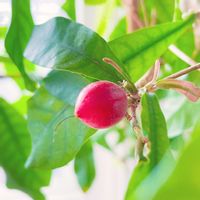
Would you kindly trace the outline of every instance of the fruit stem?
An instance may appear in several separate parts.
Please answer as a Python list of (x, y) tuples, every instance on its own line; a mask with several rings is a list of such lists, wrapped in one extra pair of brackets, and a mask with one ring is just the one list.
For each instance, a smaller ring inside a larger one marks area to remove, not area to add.
[(104, 57), (102, 60), (106, 63), (110, 65), (116, 69), (127, 81), (127, 86), (130, 92), (136, 92), (137, 90), (137, 88), (135, 86), (131, 81), (127, 75), (125, 74), (124, 73), (120, 66), (114, 61), (111, 59), (107, 57)]
[(200, 63), (193, 65), (178, 72), (166, 77), (165, 79), (175, 79), (191, 72), (195, 70), (199, 70), (200, 68)]
[(142, 132), (141, 128), (138, 123), (136, 119), (133, 119), (132, 124), (133, 129), (136, 134), (137, 141), (136, 142), (135, 150), (135, 154), (139, 159), (139, 161), (144, 160), (146, 160), (146, 158), (143, 153), (144, 153), (144, 147), (145, 145), (148, 141), (149, 140), (145, 137), (144, 136)]
[(127, 112), (126, 117), (129, 122), (130, 120), (131, 126), (136, 136), (136, 140), (135, 153), (136, 157), (138, 157), (140, 162), (142, 159), (143, 161), (146, 160), (145, 156), (143, 155), (144, 149), (145, 144), (148, 142), (148, 139), (145, 137), (144, 136), (140, 126), (137, 120), (136, 114), (136, 110), (138, 106), (139, 102), (138, 100), (136, 103), (134, 98), (133, 101), (130, 107), (132, 115), (130, 116)]

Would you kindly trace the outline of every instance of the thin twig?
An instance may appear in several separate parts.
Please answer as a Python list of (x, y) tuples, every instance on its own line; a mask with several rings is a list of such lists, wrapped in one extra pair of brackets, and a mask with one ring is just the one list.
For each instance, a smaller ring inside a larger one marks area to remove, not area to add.
[(178, 72), (166, 77), (165, 79), (175, 79), (191, 72), (195, 70), (199, 70), (200, 68), (200, 63), (199, 63), (195, 65), (193, 65)]

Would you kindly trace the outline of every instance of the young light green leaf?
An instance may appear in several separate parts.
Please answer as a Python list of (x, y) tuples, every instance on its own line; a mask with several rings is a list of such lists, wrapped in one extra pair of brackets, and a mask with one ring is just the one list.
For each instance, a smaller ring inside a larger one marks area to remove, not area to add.
[[(175, 55), (172, 51), (168, 50), (167, 50), (162, 57), (166, 63), (170, 65), (172, 69), (168, 70), (164, 70), (164, 67), (162, 73), (163, 77), (167, 76), (176, 72), (187, 67), (192, 63), (189, 64), (188, 61), (186, 63), (186, 59), (181, 56)], [(193, 29), (191, 26), (180, 38), (176, 41), (175, 46), (186, 55), (192, 59), (193, 58), (194, 58), (195, 45), (195, 41)]]
[(9, 188), (13, 188), (21, 190), (25, 192), (30, 195), (33, 199), (38, 200), (44, 200), (45, 198), (40, 191), (41, 187), (49, 184), (50, 175), (49, 171), (36, 170), (30, 169), (26, 169), (24, 166), (26, 160), (30, 152), (31, 146), (31, 139), (27, 129), (26, 122), (22, 116), (10, 105), (2, 99), (0, 99), (0, 120), (1, 124), (0, 129), (0, 138), (1, 136), (0, 145), (0, 164), (6, 172), (7, 176), (7, 185)]
[(25, 68), (23, 60), (23, 52), (29, 40), (34, 25), (33, 22), (30, 10), (30, 4), (29, 0), (12, 0), (12, 19), (5, 41), (5, 47), (10, 57), (15, 64), (18, 68), (22, 75), (26, 86), (29, 90), (33, 91), (35, 88), (34, 82), (29, 78), (25, 71)]
[[(66, 164), (73, 159), (78, 152), (82, 146), (87, 140), (96, 130), (91, 129), (86, 126), (78, 119), (74, 117), (74, 104), (76, 96), (80, 90), (85, 84), (84, 80), (81, 81), (81, 77), (77, 75), (74, 75), (68, 72), (62, 72), (60, 71), (51, 73), (45, 80), (43, 86), (35, 94), (31, 99), (28, 104), (28, 123), (30, 132), (32, 136), (32, 152), (27, 162), (28, 166), (44, 168), (54, 168), (62, 166)], [(77, 81), (79, 77), (80, 81)], [(54, 85), (55, 81), (57, 83)], [(60, 78), (60, 81), (57, 79)], [(46, 87), (47, 89), (43, 88)], [(47, 88), (49, 91), (48, 93)]]
[(85, 3), (89, 5), (96, 5), (105, 3), (107, 0), (84, 0)]
[(116, 0), (108, 0), (108, 2), (107, 0), (105, 4), (101, 9), (101, 11), (100, 16), (98, 21), (100, 22), (97, 25), (97, 26), (96, 30), (98, 34), (103, 35), (104, 35), (107, 29), (107, 27), (109, 24), (110, 19), (113, 13), (116, 6), (117, 6), (116, 4)]
[(200, 137), (199, 133), (200, 129), (199, 123), (194, 130), (192, 134), (192, 138), (190, 142), (184, 150), (181, 155), (175, 168), (175, 169), (169, 178), (158, 192), (153, 199), (154, 200), (161, 200), (159, 199), (166, 200), (173, 199), (175, 196), (176, 200), (191, 199), (197, 200), (199, 198), (200, 194), (200, 187), (199, 172), (200, 160), (199, 156), (195, 156), (200, 150), (199, 141), (200, 143)]
[(76, 11), (75, 0), (66, 0), (64, 4), (63, 3), (62, 7), (66, 12), (70, 18), (76, 21)]
[(56, 97), (62, 101), (73, 106), (75, 105), (75, 102), (82, 88), (89, 84), (89, 81), (75, 74), (68, 72), (56, 71), (52, 71), (54, 72), (49, 73), (47, 77), (43, 80), (44, 84), (44, 87), (47, 89), (50, 94)]
[(0, 38), (4, 38), (6, 34), (7, 28), (8, 27), (0, 27)]
[(109, 39), (110, 41), (122, 36), (126, 34), (127, 32), (127, 26), (126, 19), (124, 16), (118, 23), (115, 27), (110, 36), (109, 35)]
[(142, 29), (130, 34), (125, 35), (110, 42), (109, 44), (111, 48), (116, 55), (126, 66), (126, 68), (133, 81), (137, 80), (154, 64), (155, 60), (159, 58), (167, 49), (169, 45), (173, 43), (190, 27), (194, 20), (194, 16), (193, 15), (183, 21), (173, 22), (159, 25)]
[(153, 94), (144, 94), (142, 98), (142, 112), (141, 116), (142, 120), (142, 126), (144, 134), (147, 135), (150, 141), (151, 147), (149, 157), (149, 161), (140, 161), (138, 165), (134, 171), (131, 177), (126, 195), (126, 200), (138, 200), (136, 192), (137, 192), (137, 189), (140, 185), (153, 171), (160, 163), (163, 158), (166, 157), (171, 157), (171, 155), (169, 151), (168, 153), (169, 145), (169, 140), (167, 136), (167, 128), (165, 119), (158, 102), (157, 97)]
[(157, 23), (163, 23), (172, 21), (174, 13), (175, 1), (176, 0), (159, 0), (161, 1), (153, 0), (145, 0), (144, 3), (146, 14), (151, 22), (153, 21)]
[(49, 67), (54, 69), (65, 70), (81, 74), (85, 76), (93, 78), (98, 80), (102, 79), (111, 81), (115, 82), (119, 81), (123, 79), (116, 69), (101, 60), (105, 57), (112, 59), (116, 62), (119, 62), (114, 55), (105, 41), (101, 37), (91, 30), (86, 27), (82, 25), (61, 17), (56, 17), (43, 24), (35, 27), (33, 31), (32, 36), (25, 52), (25, 57), (34, 63), (45, 67)]
[(93, 149), (91, 141), (89, 140), (88, 142), (84, 144), (84, 145), (76, 156), (75, 158), (74, 169), (78, 179), (78, 181), (83, 191), (85, 192), (89, 189), (92, 184), (95, 177), (95, 170), (93, 154)]

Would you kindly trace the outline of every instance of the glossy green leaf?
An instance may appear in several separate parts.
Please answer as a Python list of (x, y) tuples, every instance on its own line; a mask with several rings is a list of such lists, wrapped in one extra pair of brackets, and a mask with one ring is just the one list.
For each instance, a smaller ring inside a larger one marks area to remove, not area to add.
[[(153, 94), (148, 94), (148, 93), (143, 95), (142, 100), (142, 111), (141, 116), (143, 132), (147, 137), (147, 134), (151, 144), (151, 148), (149, 156), (149, 161), (140, 161), (139, 163), (134, 170), (129, 183), (128, 188), (126, 195), (126, 200), (138, 200), (140, 199), (136, 198), (137, 194), (137, 189), (140, 185), (153, 171), (160, 163), (161, 161), (165, 156), (167, 153), (167, 157), (171, 157), (171, 156), (170, 152), (168, 152), (169, 146), (169, 140), (167, 136), (167, 128), (165, 119), (160, 107), (158, 101), (157, 97)], [(147, 190), (149, 187), (151, 186), (147, 186)]]
[(5, 45), (6, 49), (10, 57), (15, 64), (18, 68), (22, 75), (24, 79), (27, 89), (32, 90), (34, 90), (35, 87), (33, 82), (28, 76), (25, 71), (25, 68), (23, 60), (23, 52), (28, 42), (34, 25), (33, 22), (30, 10), (30, 4), (29, 0), (12, 0), (12, 20), (7, 35), (6, 34)]
[(200, 182), (199, 175), (200, 157), (196, 155), (200, 150), (200, 145), (199, 147), (200, 139), (200, 127), (198, 124), (193, 132), (193, 138), (184, 150), (182, 154), (179, 159), (175, 169), (170, 177), (155, 196), (152, 200), (161, 200), (159, 199), (166, 200), (172, 199), (181, 200), (186, 200), (190, 199), (194, 200), (198, 200), (200, 195)]
[(86, 142), (84, 145), (76, 156), (75, 159), (74, 167), (76, 175), (77, 175), (78, 181), (83, 191), (86, 192), (90, 187), (95, 177), (95, 170), (93, 154), (93, 149), (91, 141)]
[(161, 56), (167, 49), (169, 45), (175, 42), (191, 25), (194, 20), (194, 16), (190, 16), (190, 17), (183, 21), (175, 22), (168, 23), (142, 29), (130, 34), (123, 36), (112, 41), (109, 44), (111, 48), (116, 55), (126, 66), (126, 68), (130, 75), (132, 80), (136, 81), (138, 79), (154, 64), (155, 60)]
[(134, 170), (129, 181), (128, 187), (126, 193), (125, 200), (135, 200), (135, 192), (137, 188), (141, 183), (148, 175), (149, 171), (149, 164), (145, 161), (140, 161), (134, 169)]
[[(49, 92), (43, 86), (38, 90), (28, 103), (28, 123), (30, 132), (32, 136), (32, 151), (27, 163), (28, 166), (44, 168), (54, 168), (62, 166), (66, 164), (73, 159), (87, 139), (96, 131), (86, 126), (78, 119), (74, 117), (74, 109), (73, 105), (75, 100), (75, 94), (78, 95), (77, 91), (83, 85), (79, 86), (77, 80), (82, 78), (77, 75), (74, 75), (68, 72), (56, 72), (57, 77), (64, 81), (57, 82), (53, 89), (51, 86), (55, 83), (55, 79), (52, 74), (45, 80), (44, 85), (48, 88)], [(66, 83), (66, 78), (70, 76), (71, 74), (70, 84), (64, 86), (63, 83)], [(59, 77), (57, 73), (61, 73)], [(69, 89), (74, 87), (74, 94), (73, 89)], [(80, 80), (79, 83), (83, 84)], [(56, 96), (49, 94), (52, 93)], [(67, 93), (68, 97), (65, 98)], [(70, 101), (72, 103), (67, 103)], [(66, 76), (62, 76), (62, 74)], [(63, 93), (65, 94), (63, 97)]]
[(54, 72), (49, 73), (47, 77), (44, 80), (44, 86), (48, 91), (51, 94), (64, 102), (73, 106), (75, 103), (76, 99), (80, 92), (82, 88), (89, 84), (89, 81), (75, 74), (68, 72), (56, 71), (52, 71)]
[(31, 146), (31, 139), (27, 129), (26, 122), (22, 116), (10, 105), (2, 99), (0, 99), (0, 120), (1, 124), (0, 129), (0, 138), (1, 136), (0, 145), (0, 164), (6, 172), (7, 178), (7, 185), (9, 188), (13, 188), (21, 190), (25, 192), (30, 195), (33, 199), (38, 200), (44, 200), (45, 198), (40, 191), (41, 187), (49, 184), (50, 175), (50, 171), (43, 171), (39, 170), (27, 169), (24, 166), (26, 160), (30, 152)]
[(113, 40), (126, 34), (127, 32), (127, 26), (126, 19), (124, 16), (118, 23), (115, 27), (110, 36), (109, 35), (109, 40)]
[(185, 139), (183, 135), (180, 135), (170, 138), (170, 148), (178, 153), (179, 153), (179, 151), (183, 149), (185, 145), (186, 141), (185, 143)]
[(41, 25), (35, 26), (32, 36), (30, 40), (27, 48), (25, 52), (25, 57), (34, 63), (45, 67), (49, 67), (54, 69), (65, 70), (77, 73), (96, 79), (101, 79), (108, 80), (116, 82), (117, 81), (122, 80), (122, 76), (118, 73), (116, 69), (109, 65), (105, 63), (102, 59), (106, 57), (110, 58), (118, 62), (105, 41), (98, 35), (91, 30), (82, 25), (61, 17), (57, 17), (52, 19), (45, 23)]
[(142, 126), (144, 134), (148, 136), (151, 143), (151, 151), (149, 156), (150, 158), (152, 167), (156, 165), (162, 158), (166, 151), (169, 147), (169, 140), (167, 134), (167, 127), (165, 119), (160, 107), (159, 104), (157, 97), (153, 94), (144, 94), (142, 98), (142, 112), (141, 116), (142, 120)]
[(71, 19), (76, 20), (76, 11), (75, 0), (66, 0), (64, 4), (63, 3), (62, 7), (66, 12)]

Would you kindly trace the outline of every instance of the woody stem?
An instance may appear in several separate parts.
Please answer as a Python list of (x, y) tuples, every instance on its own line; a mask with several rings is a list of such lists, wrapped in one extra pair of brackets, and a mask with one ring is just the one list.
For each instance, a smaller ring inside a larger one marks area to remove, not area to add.
[(166, 77), (165, 79), (175, 79), (191, 72), (195, 70), (199, 70), (200, 68), (200, 63), (199, 63), (195, 65), (193, 65), (191, 66), (178, 72)]

